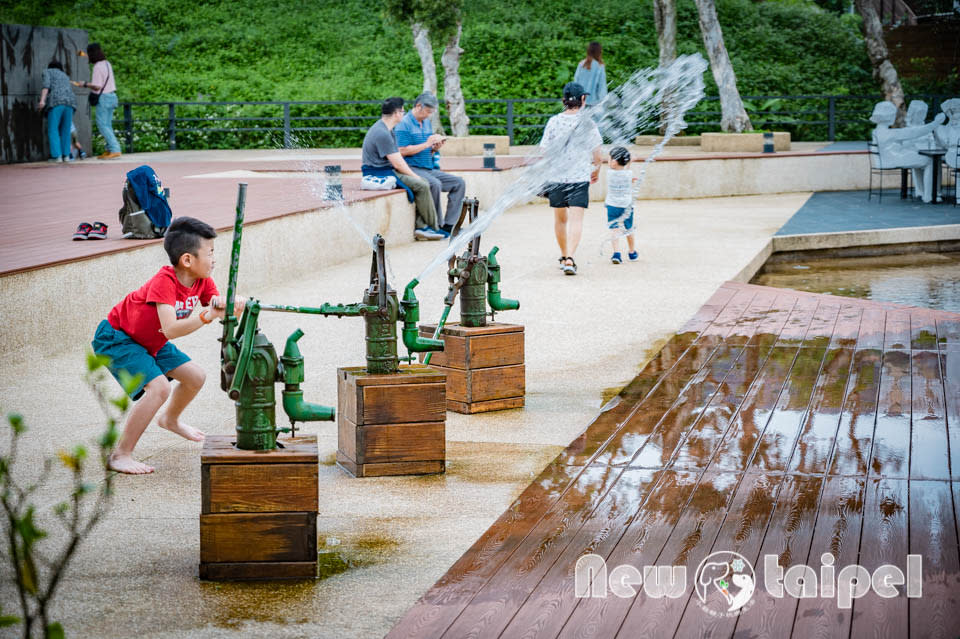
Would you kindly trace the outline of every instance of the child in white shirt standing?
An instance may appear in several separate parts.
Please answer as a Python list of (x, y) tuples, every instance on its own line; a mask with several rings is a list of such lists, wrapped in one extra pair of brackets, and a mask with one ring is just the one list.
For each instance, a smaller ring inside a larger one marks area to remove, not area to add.
[[(629, 250), (628, 257), (632, 262), (638, 260), (633, 231), (633, 194), (632, 190), (633, 174), (629, 167), (631, 160), (630, 152), (624, 147), (618, 146), (610, 149), (610, 161), (607, 173), (607, 193), (605, 201), (609, 228), (614, 229), (616, 234), (612, 240), (613, 253), (611, 259), (613, 264), (622, 264), (622, 257), (619, 251), (619, 235), (626, 235)], [(618, 232), (617, 229), (623, 229), (625, 232)]]

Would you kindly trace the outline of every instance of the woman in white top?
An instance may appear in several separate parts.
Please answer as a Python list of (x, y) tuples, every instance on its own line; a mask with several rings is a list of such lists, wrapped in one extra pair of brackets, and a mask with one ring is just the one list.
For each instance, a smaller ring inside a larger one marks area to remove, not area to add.
[(116, 94), (116, 84), (112, 66), (105, 56), (99, 43), (91, 43), (87, 48), (87, 54), (93, 66), (91, 81), (83, 84), (94, 94), (98, 94), (98, 101), (96, 107), (96, 121), (98, 130), (105, 140), (106, 152), (97, 157), (103, 159), (110, 159), (120, 157), (120, 146), (114, 133), (112, 124), (113, 114), (118, 105), (118, 98)]
[(589, 185), (597, 181), (602, 158), (601, 149), (603, 141), (596, 123), (583, 113), (586, 92), (580, 84), (572, 82), (565, 85), (563, 92), (564, 111), (551, 117), (546, 126), (540, 145), (548, 162), (546, 184), (543, 190), (555, 212), (555, 235), (561, 251), (560, 263), (565, 275), (575, 275), (577, 267), (573, 257), (581, 239), (584, 209), (589, 205)]

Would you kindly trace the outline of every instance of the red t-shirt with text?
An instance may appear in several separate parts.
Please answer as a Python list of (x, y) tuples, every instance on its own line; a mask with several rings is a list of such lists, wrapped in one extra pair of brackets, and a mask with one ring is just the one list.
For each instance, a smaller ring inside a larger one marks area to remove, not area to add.
[(211, 298), (219, 294), (212, 278), (197, 279), (191, 287), (184, 287), (177, 278), (175, 269), (171, 266), (163, 266), (160, 271), (139, 289), (129, 294), (109, 312), (107, 320), (113, 328), (123, 331), (154, 356), (168, 341), (162, 332), (156, 305), (167, 304), (175, 308), (177, 319), (188, 317), (196, 306), (208, 306)]

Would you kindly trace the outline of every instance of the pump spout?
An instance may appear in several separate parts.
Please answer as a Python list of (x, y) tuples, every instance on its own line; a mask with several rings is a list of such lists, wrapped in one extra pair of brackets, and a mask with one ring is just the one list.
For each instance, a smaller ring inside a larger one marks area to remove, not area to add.
[(331, 421), (335, 419), (335, 408), (303, 401), (303, 392), (300, 388), (300, 383), (304, 382), (304, 361), (298, 346), (297, 342), (304, 334), (302, 330), (298, 328), (288, 337), (284, 352), (281, 358), (283, 380), (285, 385), (282, 395), (282, 403), (284, 411), (292, 423), (296, 422), (317, 421)]
[(488, 266), (488, 288), (487, 299), (490, 306), (494, 311), (515, 310), (519, 308), (519, 301), (502, 297), (499, 288), (500, 276), (500, 266), (496, 260), (496, 254), (500, 249), (494, 246), (489, 253), (487, 258)]
[(444, 349), (444, 341), (420, 336), (418, 327), (419, 317), (419, 303), (413, 291), (414, 287), (420, 283), (417, 279), (412, 279), (405, 289), (401, 305), (404, 314), (402, 331), (404, 344), (410, 352), (419, 352), (440, 351)]

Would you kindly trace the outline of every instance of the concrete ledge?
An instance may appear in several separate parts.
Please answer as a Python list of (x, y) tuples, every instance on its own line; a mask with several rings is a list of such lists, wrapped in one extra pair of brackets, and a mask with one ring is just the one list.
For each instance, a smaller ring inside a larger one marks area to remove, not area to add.
[(828, 233), (774, 236), (771, 241), (773, 252), (803, 251), (896, 244), (960, 241), (960, 224), (946, 225), (838, 232)]
[[(700, 137), (701, 150), (708, 152), (764, 152), (764, 133), (703, 133)], [(791, 142), (790, 132), (773, 132), (774, 150), (778, 152), (790, 150)]]
[[(13, 274), (0, 278), (0, 324), (4, 325), (0, 356), (20, 351), (43, 357), (91, 340), (96, 326), (125, 295), (139, 287), (168, 260), (161, 243), (155, 242), (133, 249), (92, 258)], [(238, 288), (240, 293), (263, 289), (275, 282), (308, 277), (323, 269), (369, 253), (370, 249), (341, 210), (327, 208), (249, 223), (244, 226)], [(414, 209), (402, 191), (388, 196), (359, 201), (348, 206), (350, 215), (364, 229), (384, 236), (388, 246), (413, 242)], [(232, 228), (220, 230), (215, 242), (215, 262), (214, 279), (222, 293), (226, 293), (232, 238)]]
[(448, 156), (482, 156), (484, 151), (483, 144), (495, 143), (497, 155), (509, 155), (510, 151), (509, 136), (483, 135), (472, 135), (464, 137), (448, 137), (443, 145), (441, 149), (441, 154)]
[[(693, 136), (674, 136), (667, 142), (666, 146), (701, 146), (701, 139), (698, 134)], [(634, 143), (639, 146), (654, 146), (658, 144), (663, 140), (662, 136), (648, 135), (640, 135), (635, 138)]]

